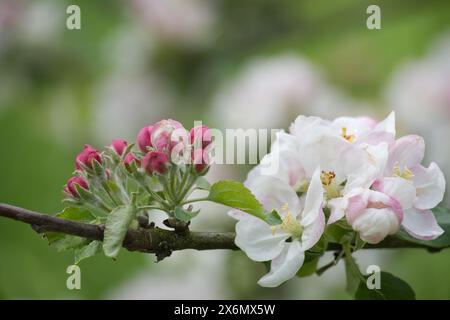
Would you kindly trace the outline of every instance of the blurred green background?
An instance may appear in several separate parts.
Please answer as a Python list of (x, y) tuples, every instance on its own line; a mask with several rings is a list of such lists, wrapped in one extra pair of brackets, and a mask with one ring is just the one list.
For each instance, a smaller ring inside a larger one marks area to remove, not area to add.
[[(176, 118), (190, 128), (196, 119), (215, 127), (260, 126), (270, 128), (287, 127), (297, 114), (304, 113), (325, 116), (368, 114), (382, 118), (392, 109), (397, 109), (402, 133), (417, 132), (426, 136), (431, 155), (448, 175), (450, 167), (447, 151), (442, 152), (442, 139), (449, 138), (450, 108), (450, 79), (449, 54), (433, 52), (435, 46), (450, 48), (449, 39), (443, 38), (450, 30), (450, 2), (437, 0), (360, 1), (356, 0), (270, 0), (260, 1), (140, 0), (132, 1), (0, 0), (0, 201), (42, 212), (55, 213), (61, 210), (62, 187), (73, 171), (75, 156), (86, 142), (101, 148), (114, 138), (123, 137), (132, 140), (141, 126), (165, 118)], [(82, 290), (69, 291), (66, 287), (66, 269), (73, 261), (72, 254), (59, 254), (26, 225), (0, 218), (0, 299), (105, 298), (346, 298), (343, 267), (339, 266), (321, 277), (295, 279), (274, 290), (258, 288), (256, 281), (264, 272), (264, 267), (249, 260), (242, 253), (220, 252), (208, 253), (188, 252), (178, 253), (157, 265), (153, 257), (123, 251), (116, 262), (99, 255), (82, 263)], [(365, 252), (360, 255), (361, 265), (376, 264), (409, 282), (421, 299), (450, 299), (450, 250), (435, 255), (419, 250), (399, 250), (394, 252)], [(402, 67), (407, 61), (415, 61), (426, 76), (416, 91), (403, 84)], [(215, 206), (215, 214), (209, 214), (195, 227), (213, 230), (232, 230), (233, 222)], [(66, 8), (71, 3), (81, 7), (81, 30), (67, 30), (66, 25)], [(366, 9), (372, 3), (381, 7), (382, 30), (368, 30)], [(222, 177), (244, 180), (247, 168), (225, 166), (212, 173), (212, 180)], [(407, 99), (423, 102), (428, 109), (406, 110), (399, 105), (409, 103)], [(437, 93), (447, 97), (442, 108), (433, 109)], [(427, 85), (434, 82), (434, 75), (448, 85), (427, 90)], [(434, 94), (413, 98), (428, 90)]]

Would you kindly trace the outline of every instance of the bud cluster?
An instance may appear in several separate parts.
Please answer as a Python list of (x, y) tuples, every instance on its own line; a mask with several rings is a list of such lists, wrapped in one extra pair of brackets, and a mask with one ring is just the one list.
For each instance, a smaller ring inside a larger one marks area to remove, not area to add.
[(73, 205), (84, 207), (92, 212), (101, 213), (96, 215), (100, 221), (110, 212), (120, 206), (132, 206), (138, 208), (148, 208), (164, 210), (172, 218), (176, 207), (181, 207), (195, 186), (198, 179), (207, 173), (212, 145), (211, 129), (204, 125), (198, 126), (187, 131), (180, 122), (168, 118), (142, 128), (137, 135), (136, 144), (129, 144), (125, 140), (115, 139), (103, 152), (99, 152), (90, 145), (86, 145), (76, 158), (74, 176), (69, 179), (64, 189), (66, 196), (66, 201)]

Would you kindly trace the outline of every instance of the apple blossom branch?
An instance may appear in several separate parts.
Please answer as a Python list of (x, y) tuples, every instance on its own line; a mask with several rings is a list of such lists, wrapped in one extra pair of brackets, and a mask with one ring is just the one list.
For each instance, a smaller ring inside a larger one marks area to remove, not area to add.
[[(130, 229), (127, 233), (123, 243), (123, 247), (130, 251), (136, 251), (156, 254), (159, 261), (170, 255), (172, 251), (189, 249), (202, 250), (215, 250), (219, 249), (240, 250), (234, 243), (235, 234), (231, 232), (194, 232), (188, 231), (182, 232), (178, 232), (162, 229), (155, 227), (141, 228), (136, 230)], [(14, 206), (7, 204), (0, 203), (0, 216), (1, 216), (31, 225), (36, 232), (41, 233), (49, 231), (62, 233), (81, 237), (92, 240), (103, 240), (104, 230), (104, 225), (96, 225), (60, 218)], [(429, 250), (430, 248), (420, 244), (411, 243), (403, 240), (392, 237), (388, 237), (383, 241), (374, 245), (367, 244), (364, 248), (371, 249), (396, 248), (425, 248)], [(341, 245), (334, 243), (330, 243), (327, 250), (334, 251), (341, 250)]]

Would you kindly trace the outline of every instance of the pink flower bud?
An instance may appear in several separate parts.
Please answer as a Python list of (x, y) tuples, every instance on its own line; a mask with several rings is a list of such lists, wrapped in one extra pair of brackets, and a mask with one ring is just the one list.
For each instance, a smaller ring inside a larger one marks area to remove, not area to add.
[(151, 133), (152, 133), (153, 128), (152, 124), (141, 129), (138, 134), (137, 139), (137, 143), (142, 152), (148, 152), (148, 147), (152, 147)]
[[(170, 151), (178, 142), (176, 138), (172, 139), (172, 134), (177, 130), (185, 130), (180, 122), (170, 119), (162, 120), (156, 123), (153, 127), (151, 131), (151, 143), (153, 147), (160, 151)], [(180, 136), (179, 134), (175, 136)]]
[(142, 166), (148, 174), (158, 173), (163, 174), (167, 172), (167, 169), (169, 161), (168, 155), (160, 151), (149, 151), (143, 159)]
[(197, 149), (193, 151), (192, 155), (192, 159), (194, 166), (195, 171), (200, 174), (205, 172), (205, 171), (209, 165), (210, 161), (208, 152), (202, 149)]
[(112, 141), (111, 147), (119, 156), (123, 156), (122, 155), (125, 150), (127, 146), (127, 142), (124, 140), (120, 139), (116, 139)]
[(197, 126), (191, 129), (190, 132), (190, 143), (195, 147), (204, 149), (209, 145), (211, 144), (212, 140), (211, 130), (210, 130), (208, 126), (204, 125), (200, 125), (202, 126)]
[(82, 152), (77, 155), (76, 160), (76, 169), (81, 170), (82, 170), (82, 166), (80, 165), (83, 165), (91, 169), (93, 165), (93, 161), (96, 160), (100, 163), (102, 163), (102, 161), (100, 153), (91, 146), (86, 144)]
[(66, 186), (64, 190), (69, 196), (73, 196), (75, 198), (79, 198), (79, 195), (75, 185), (78, 185), (86, 190), (88, 190), (88, 184), (84, 178), (76, 176), (69, 179)]
[(130, 167), (132, 162), (136, 162), (136, 165), (139, 167), (141, 164), (139, 160), (135, 157), (134, 156), (132, 153), (128, 153), (125, 157), (124, 160), (124, 164), (127, 170), (130, 171), (131, 167)]

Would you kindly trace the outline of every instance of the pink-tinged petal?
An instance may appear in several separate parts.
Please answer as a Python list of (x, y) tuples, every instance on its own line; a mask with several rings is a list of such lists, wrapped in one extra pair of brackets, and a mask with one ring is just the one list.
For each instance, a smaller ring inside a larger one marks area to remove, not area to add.
[(369, 129), (371, 130), (375, 128), (376, 127), (378, 123), (374, 118), (366, 116), (362, 116), (364, 117), (359, 117), (357, 118), (360, 124), (365, 126)]
[(321, 172), (320, 167), (315, 170), (306, 195), (305, 204), (301, 216), (301, 223), (303, 226), (307, 226), (317, 219), (320, 214), (323, 214), (322, 208), (324, 200), (324, 191), (323, 186), (321, 180)]
[(388, 174), (391, 175), (393, 170), (395, 166), (399, 166), (401, 170), (407, 168), (409, 169), (421, 163), (424, 157), (425, 151), (425, 143), (423, 138), (419, 136), (415, 135), (409, 135), (401, 138), (397, 140), (392, 148), (391, 147), (388, 165)]
[(295, 276), (298, 271), (303, 264), (304, 260), (304, 253), (301, 249), (299, 241), (293, 241), (290, 243), (286, 243), (284, 248), (280, 255), (273, 260), (271, 264), (271, 268), (270, 272), (261, 278), (258, 282), (258, 284), (264, 287), (276, 287)]
[(348, 200), (346, 210), (346, 217), (349, 224), (353, 224), (353, 223), (358, 216), (364, 212), (367, 206), (367, 199), (366, 199), (361, 195), (355, 195), (357, 196), (350, 197)]
[(413, 176), (414, 174), (413, 181), (416, 188), (417, 197), (413, 206), (422, 210), (431, 209), (435, 207), (443, 200), (445, 192), (446, 182), (444, 176), (442, 172), (436, 163), (431, 163), (428, 169), (420, 165), (412, 168)]
[(389, 116), (386, 119), (379, 123), (378, 124), (374, 129), (374, 131), (379, 132), (385, 132), (392, 133), (395, 137), (396, 131), (396, 121), (395, 112), (391, 112)]
[(423, 211), (415, 209), (412, 209), (405, 211), (404, 217), (402, 225), (409, 234), (414, 237), (418, 239), (425, 240), (432, 240), (438, 237), (444, 233), (444, 230), (439, 226), (433, 213), (431, 210), (425, 210)]
[(280, 230), (274, 233), (269, 225), (263, 221), (248, 214), (248, 217), (240, 220), (236, 225), (236, 235), (235, 244), (247, 254), (249, 258), (255, 261), (266, 261), (271, 260), (278, 256), (283, 249), (285, 242), (291, 235)]
[(393, 133), (380, 131), (374, 131), (369, 133), (365, 136), (361, 138), (361, 139), (357, 141), (361, 143), (366, 143), (370, 145), (376, 145), (380, 143), (386, 143), (390, 146), (391, 145), (395, 142), (395, 136)]
[(328, 201), (327, 205), (330, 210), (330, 215), (327, 222), (327, 225), (329, 225), (336, 222), (341, 219), (345, 216), (345, 209), (347, 200), (342, 197), (338, 198), (335, 198)]
[(384, 179), (379, 179), (375, 180), (371, 187), (372, 189), (376, 191), (383, 192), (384, 188), (384, 184), (383, 183)]
[(287, 208), (295, 218), (300, 214), (301, 208), (299, 199), (296, 193), (289, 184), (277, 178), (263, 175), (255, 177), (250, 181), (246, 181), (246, 186), (250, 189), (255, 196), (263, 205), (266, 211), (277, 210), (282, 217), (286, 210), (280, 210), (287, 205)]
[(358, 232), (362, 240), (369, 243), (374, 244), (378, 243), (383, 240), (386, 236), (390, 234), (394, 234), (398, 230), (400, 223), (395, 214), (388, 208), (381, 209), (375, 208), (369, 208), (357, 217), (352, 224), (353, 229)]
[(402, 209), (406, 210), (412, 207), (414, 202), (416, 198), (416, 190), (412, 182), (401, 178), (384, 178), (382, 183), (383, 185), (383, 190), (380, 191), (384, 193), (395, 199), (400, 204)]
[(302, 250), (306, 251), (314, 246), (320, 239), (324, 231), (325, 227), (325, 216), (322, 209), (319, 210), (321, 211), (314, 222), (304, 227), (302, 235), (301, 242)]
[(235, 209), (233, 209), (228, 211), (228, 215), (232, 218), (238, 220), (240, 220), (244, 219), (249, 216), (249, 214), (243, 211)]
[(396, 216), (397, 216), (398, 221), (402, 222), (404, 217), (404, 211), (401, 205), (396, 199), (391, 197), (389, 201), (388, 200), (388, 205)]

